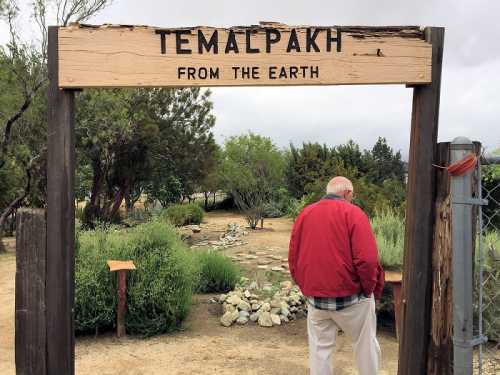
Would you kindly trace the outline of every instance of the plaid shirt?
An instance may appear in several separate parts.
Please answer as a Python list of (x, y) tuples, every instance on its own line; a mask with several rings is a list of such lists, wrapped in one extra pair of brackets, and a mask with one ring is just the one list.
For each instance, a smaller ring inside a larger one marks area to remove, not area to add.
[(366, 297), (363, 292), (349, 296), (343, 297), (307, 297), (308, 303), (317, 309), (324, 310), (335, 311), (339, 311), (345, 308), (353, 305), (368, 297)]

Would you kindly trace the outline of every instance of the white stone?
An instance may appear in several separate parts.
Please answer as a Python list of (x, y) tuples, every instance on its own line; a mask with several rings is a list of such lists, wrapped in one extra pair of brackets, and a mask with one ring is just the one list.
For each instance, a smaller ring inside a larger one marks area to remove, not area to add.
[(219, 302), (222, 303), (227, 299), (227, 295), (223, 294), (222, 293), (219, 297)]
[(250, 315), (250, 319), (251, 321), (256, 322), (258, 320), (261, 313), (262, 312), (258, 311)]
[(251, 310), (251, 307), (249, 303), (244, 301), (241, 301), (237, 306), (238, 309), (242, 311), (247, 311), (247, 312)]
[(236, 309), (236, 307), (230, 304), (224, 303), (223, 307), (223, 311), (224, 313), (231, 312), (235, 311)]
[(266, 302), (267, 303), (263, 303), (260, 309), (260, 311), (264, 312), (268, 312), (272, 309), (271, 308), (270, 304)]
[(265, 311), (263, 312), (262, 312), (258, 318), (258, 324), (263, 327), (271, 327), (273, 326), (273, 322), (271, 318), (271, 314), (269, 312)]
[(281, 320), (279, 316), (280, 315), (274, 314), (270, 314), (270, 317), (273, 325), (281, 325)]
[(230, 295), (226, 300), (226, 302), (235, 306), (236, 306), (242, 301), (240, 297), (236, 295)]
[(269, 269), (268, 268), (268, 266), (266, 265), (258, 265), (257, 268), (265, 270)]
[(228, 327), (232, 325), (239, 317), (239, 314), (236, 310), (232, 312), (229, 311), (227, 312), (221, 317), (220, 321), (223, 326)]
[(245, 298), (250, 298), (251, 296), (251, 292), (250, 294), (249, 290), (245, 290), (244, 295)]
[(280, 266), (274, 266), (276, 267), (272, 267), (271, 270), (275, 272), (282, 272), (285, 270)]

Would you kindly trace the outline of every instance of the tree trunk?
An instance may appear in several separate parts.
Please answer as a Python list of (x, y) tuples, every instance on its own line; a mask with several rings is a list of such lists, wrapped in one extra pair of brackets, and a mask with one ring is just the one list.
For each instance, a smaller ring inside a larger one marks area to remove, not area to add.
[(216, 192), (214, 192), (213, 195), (213, 204), (215, 207), (216, 203)]
[(204, 202), (205, 211), (208, 211), (208, 204), (209, 192), (204, 192), (205, 204)]
[(114, 202), (107, 216), (108, 221), (111, 222), (115, 217), (123, 201), (125, 195), (124, 190), (123, 188), (118, 191), (115, 197)]

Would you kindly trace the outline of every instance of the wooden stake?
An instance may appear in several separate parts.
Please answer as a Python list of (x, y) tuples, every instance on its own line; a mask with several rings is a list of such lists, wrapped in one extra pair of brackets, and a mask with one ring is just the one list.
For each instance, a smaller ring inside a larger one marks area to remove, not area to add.
[(427, 361), (430, 327), (432, 272), (432, 255), (434, 228), (435, 190), (435, 172), (433, 166), (437, 143), (441, 74), (444, 38), (444, 28), (425, 28), (426, 41), (432, 42), (432, 84), (414, 88), (409, 164), (404, 267), (403, 275), (402, 314), (398, 375), (422, 375), (427, 373)]
[(125, 328), (126, 299), (126, 278), (127, 270), (118, 270), (118, 297), (117, 320), (117, 337), (119, 338), (125, 336), (126, 333)]

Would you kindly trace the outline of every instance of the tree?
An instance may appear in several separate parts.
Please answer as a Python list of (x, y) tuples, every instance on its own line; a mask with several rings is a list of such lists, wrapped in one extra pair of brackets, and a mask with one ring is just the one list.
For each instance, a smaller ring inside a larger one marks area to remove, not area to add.
[(368, 178), (374, 183), (381, 186), (385, 180), (392, 179), (397, 180), (403, 183), (405, 180), (405, 167), (401, 157), (401, 153), (399, 151), (395, 153), (392, 148), (388, 145), (386, 139), (382, 137), (379, 137), (376, 143), (373, 147), (371, 151), (367, 156), (369, 167), (367, 171)]
[(85, 209), (84, 224), (92, 227), (95, 220), (111, 221), (117, 218), (118, 211), (124, 199), (129, 210), (132, 206), (142, 193), (147, 193), (149, 199), (160, 201), (163, 206), (179, 200), (184, 196), (190, 196), (208, 172), (207, 162), (213, 159), (215, 144), (211, 130), (215, 120), (211, 112), (212, 105), (209, 99), (210, 92), (197, 89), (138, 89), (134, 90), (88, 90), (79, 96), (78, 105), (76, 135), (79, 158), (79, 168), (83, 171), (92, 169), (91, 182), (84, 179), (80, 182), (90, 187), (87, 197), (89, 201)]
[(263, 227), (265, 205), (271, 201), (273, 193), (283, 183), (284, 171), (284, 159), (282, 154), (269, 138), (249, 133), (250, 134), (230, 138), (225, 142), (221, 164), (221, 176), (223, 187), (232, 194), (238, 207), (244, 214), (251, 228), (256, 229), (259, 219)]
[(84, 21), (104, 8), (110, 2), (106, 0), (36, 0), (32, 1), (31, 17), (39, 27), (39, 41), (22, 41), (16, 25), (20, 15), (20, 9), (16, 0), (0, 0), (0, 21), (8, 26), (10, 39), (6, 46), (0, 46), (0, 173), (6, 174), (22, 171), (22, 177), (9, 179), (16, 185), (9, 187), (14, 193), (7, 204), (2, 196), (0, 210), (0, 239), (6, 219), (25, 203), (40, 206), (45, 203), (46, 123), (46, 100), (45, 89), (47, 85), (47, 9), (49, 4), (55, 3), (57, 10), (57, 24), (65, 26), (74, 21)]
[(290, 192), (295, 198), (300, 198), (305, 195), (312, 193), (319, 194), (324, 193), (327, 182), (336, 175), (341, 175), (352, 178), (357, 174), (356, 166), (348, 165), (338, 156), (335, 150), (318, 143), (304, 143), (300, 149), (290, 144), (290, 152), (287, 165), (286, 174), (287, 185)]

